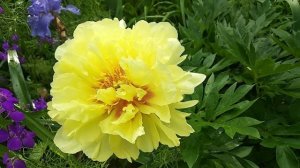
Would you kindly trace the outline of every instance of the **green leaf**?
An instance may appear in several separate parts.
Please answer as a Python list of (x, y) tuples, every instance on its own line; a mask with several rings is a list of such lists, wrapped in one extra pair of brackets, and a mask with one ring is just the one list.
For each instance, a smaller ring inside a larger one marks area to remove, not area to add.
[(181, 153), (184, 161), (188, 164), (189, 168), (192, 168), (196, 162), (199, 156), (200, 150), (201, 145), (198, 143), (202, 143), (198, 140), (200, 140), (200, 133), (198, 132), (199, 133), (195, 133), (188, 137), (184, 139), (183, 140), (180, 147), (181, 147)]
[(254, 147), (248, 146), (243, 146), (236, 148), (229, 152), (236, 156), (241, 157), (239, 158), (243, 158), (249, 155), (251, 152), (253, 148)]
[(205, 102), (205, 106), (206, 118), (209, 120), (214, 120), (216, 115), (216, 107), (218, 107), (219, 99), (219, 94), (215, 91), (211, 92), (207, 97)]
[(232, 109), (236, 107), (233, 104), (237, 102), (242, 98), (252, 89), (253, 85), (243, 85), (239, 87), (239, 88), (235, 90), (236, 86), (236, 82), (235, 84), (231, 85), (232, 86), (228, 88), (220, 101), (220, 102), (216, 110), (214, 118), (222, 114), (227, 111), (231, 110)]
[(4, 153), (8, 151), (7, 147), (1, 144), (0, 145), (0, 156), (2, 157)]
[(234, 118), (240, 115), (252, 106), (256, 101), (257, 100), (250, 101), (247, 100), (240, 102), (236, 104), (235, 104), (233, 109), (225, 113), (218, 118), (217, 118), (215, 122), (220, 123), (222, 123), (229, 120)]
[(221, 160), (222, 160), (225, 165), (226, 168), (243, 168), (243, 167), (240, 162), (236, 159), (236, 157), (226, 154), (212, 154), (212, 156), (213, 156)]
[(10, 120), (8, 120), (4, 119), (1, 115), (0, 117), (0, 121), (1, 125), (0, 123), (0, 128), (5, 128), (12, 123)]
[(277, 163), (280, 168), (298, 168), (300, 167), (299, 162), (296, 155), (295, 154), (288, 146), (277, 146), (276, 149), (276, 157)]
[(295, 21), (294, 26), (294, 31), (296, 31), (300, 30), (300, 6), (298, 0), (286, 0), (289, 4), (292, 11), (293, 17)]
[(300, 149), (300, 143), (299, 138), (295, 137), (297, 138), (283, 137), (270, 137), (263, 139), (263, 141), (261, 143), (262, 146), (270, 148), (275, 148), (277, 146), (288, 146), (296, 149)]
[(29, 92), (27, 88), (23, 74), (22, 69), (19, 62), (17, 52), (14, 50), (8, 50), (8, 63), (10, 75), (14, 91), (18, 99), (21, 106), (24, 107), (29, 104), (31, 104), (31, 100)]
[(299, 38), (300, 40), (300, 31), (295, 32), (292, 34), (289, 33), (283, 30), (279, 29), (272, 29), (272, 32), (278, 36), (284, 41), (282, 42), (278, 39), (275, 37), (273, 37), (274, 41), (279, 44), (282, 48), (293, 55), (297, 57), (300, 57), (300, 43)]
[(257, 125), (263, 122), (257, 120), (253, 118), (247, 117), (239, 117), (225, 122), (223, 123), (213, 123), (210, 125), (216, 129), (220, 127), (223, 127), (225, 131), (225, 132), (229, 137), (233, 138), (236, 133), (239, 133), (243, 135), (248, 135), (256, 138), (260, 138), (260, 135), (257, 129), (251, 126)]
[[(253, 87), (253, 85), (243, 85), (239, 86), (236, 90), (237, 83), (232, 84), (225, 92), (223, 95), (222, 95), (218, 93), (228, 82), (228, 75), (220, 75), (215, 79), (214, 75), (212, 74), (208, 80), (208, 81), (205, 88), (205, 96), (202, 105), (203, 108), (205, 108), (206, 119), (210, 121), (211, 121), (215, 120), (218, 116), (222, 120), (224, 121), (225, 118), (231, 119), (239, 115), (243, 112), (247, 110), (255, 101), (251, 101), (239, 102)], [(230, 116), (226, 115), (226, 112), (231, 112)], [(226, 117), (222, 118), (222, 114), (224, 114), (225, 112)]]
[(260, 167), (256, 165), (256, 164), (249, 160), (245, 159), (244, 159), (240, 161), (244, 167), (245, 168), (258, 168)]

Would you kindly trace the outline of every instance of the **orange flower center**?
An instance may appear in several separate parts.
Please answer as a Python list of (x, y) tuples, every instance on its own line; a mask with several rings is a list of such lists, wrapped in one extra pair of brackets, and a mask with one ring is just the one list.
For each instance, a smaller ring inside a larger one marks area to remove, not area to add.
[(110, 73), (106, 73), (103, 78), (99, 81), (99, 85), (96, 89), (96, 96), (95, 100), (99, 103), (107, 105), (108, 113), (109, 114), (113, 111), (116, 117), (120, 117), (127, 110), (129, 106), (134, 108), (140, 104), (147, 104), (147, 100), (149, 100), (153, 95), (151, 91), (145, 86), (141, 87), (135, 85), (127, 79), (123, 69), (120, 67), (114, 69), (114, 71)]

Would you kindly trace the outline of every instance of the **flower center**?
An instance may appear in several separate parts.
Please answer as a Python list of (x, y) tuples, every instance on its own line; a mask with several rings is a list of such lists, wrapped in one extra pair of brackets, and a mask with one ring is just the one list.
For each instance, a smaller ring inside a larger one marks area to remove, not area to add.
[(127, 80), (124, 72), (121, 68), (117, 68), (113, 73), (109, 73), (105, 74), (103, 79), (100, 82), (98, 90), (97, 88), (96, 98), (97, 102), (102, 103), (106, 105), (108, 110), (108, 114), (114, 111), (116, 117), (120, 117), (122, 114), (126, 113), (126, 115), (133, 115), (139, 110), (135, 106), (139, 104), (145, 104), (150, 96), (150, 92), (148, 91), (146, 87), (141, 87), (133, 85), (129, 80)]

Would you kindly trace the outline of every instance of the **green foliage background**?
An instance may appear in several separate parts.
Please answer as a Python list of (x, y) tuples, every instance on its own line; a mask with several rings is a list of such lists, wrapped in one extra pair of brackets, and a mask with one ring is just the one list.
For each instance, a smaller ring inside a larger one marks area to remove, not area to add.
[[(207, 79), (203, 84), (197, 87), (193, 95), (186, 96), (186, 100), (197, 99), (201, 103), (185, 111), (191, 114), (189, 122), (196, 131), (189, 137), (181, 139), (181, 146), (177, 148), (169, 148), (162, 146), (152, 153), (142, 153), (137, 161), (133, 163), (113, 158), (104, 163), (93, 162), (81, 154), (63, 156), (51, 146), (52, 141), (45, 141), (42, 137), (33, 150), (25, 150), (21, 154), (13, 153), (26, 161), (28, 167), (49, 167), (53, 168), (74, 167), (126, 167), (154, 168), (158, 167), (185, 168), (255, 168), (259, 167), (300, 168), (300, 68), (299, 64), (300, 54), (300, 8), (298, 0), (154, 0), (64, 0), (63, 4), (72, 4), (80, 8), (82, 14), (78, 16), (66, 12), (61, 14), (61, 19), (66, 26), (68, 35), (71, 36), (73, 31), (79, 23), (90, 20), (98, 20), (106, 17), (124, 19), (129, 27), (139, 20), (143, 20), (160, 22), (165, 21), (169, 22), (177, 28), (180, 39), (185, 48), (185, 53), (189, 56), (180, 66), (187, 70), (207, 74)], [(32, 97), (35, 98), (39, 96), (38, 88), (45, 88), (49, 90), (53, 72), (51, 67), (55, 64), (54, 54), (56, 47), (62, 42), (57, 38), (55, 44), (45, 44), (30, 36), (30, 30), (27, 24), (27, 9), (29, 2), (25, 0), (1, 0), (0, 5), (6, 12), (0, 16), (0, 42), (9, 38), (12, 34), (16, 33), (20, 36), (21, 54), (25, 56), (27, 62), (22, 65), (24, 75)], [(55, 132), (57, 126), (50, 121), (44, 111), (31, 117), (51, 133)], [(12, 87), (7, 64), (0, 66), (1, 87)], [(4, 147), (0, 145), (0, 154), (5, 151)], [(53, 37), (58, 37), (53, 26)], [(7, 123), (3, 120), (0, 127), (4, 127)], [(30, 128), (31, 121), (25, 122)], [(44, 135), (45, 140), (52, 137)]]

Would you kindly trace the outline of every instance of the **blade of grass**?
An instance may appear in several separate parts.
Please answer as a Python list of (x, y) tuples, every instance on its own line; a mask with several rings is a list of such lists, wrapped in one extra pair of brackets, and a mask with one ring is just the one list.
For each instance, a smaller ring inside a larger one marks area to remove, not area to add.
[(26, 105), (31, 104), (31, 100), (29, 92), (27, 88), (23, 74), (18, 57), (17, 52), (14, 50), (9, 50), (8, 53), (8, 63), (11, 80), (13, 87), (13, 89), (16, 95), (19, 100), (19, 104), (23, 107), (28, 106)]

